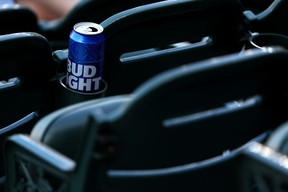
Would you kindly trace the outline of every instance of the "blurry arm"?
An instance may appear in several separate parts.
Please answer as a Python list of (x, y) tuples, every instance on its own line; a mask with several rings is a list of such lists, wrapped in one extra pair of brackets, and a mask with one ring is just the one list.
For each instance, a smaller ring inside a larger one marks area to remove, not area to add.
[(52, 20), (60, 18), (68, 13), (75, 5), (80, 0), (17, 0), (16, 2), (23, 5), (28, 7), (33, 10), (36, 14), (39, 20), (44, 20), (49, 21), (47, 20)]
[(14, 4), (14, 0), (1, 0), (0, 3), (0, 5), (7, 4)]

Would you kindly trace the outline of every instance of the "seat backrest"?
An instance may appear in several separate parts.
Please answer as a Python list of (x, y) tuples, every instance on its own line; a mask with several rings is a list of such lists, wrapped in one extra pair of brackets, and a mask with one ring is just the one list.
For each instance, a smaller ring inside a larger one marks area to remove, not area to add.
[(49, 80), (55, 75), (56, 69), (56, 63), (53, 61), (51, 49), (48, 41), (44, 37), (34, 33), (17, 33), (0, 36), (0, 52), (1, 56), (0, 60), (1, 64), (0, 68), (1, 90), (1, 110), (0, 114), (1, 118), (0, 127), (3, 128), (17, 121), (32, 112), (37, 111), (47, 104), (44, 103), (47, 95)]
[[(287, 118), (285, 94), (287, 88), (285, 84), (287, 80), (283, 72), (288, 56), (286, 51), (276, 51), (271, 53), (255, 50), (247, 51), (242, 54), (234, 54), (220, 58), (216, 58), (183, 66), (157, 76), (135, 90), (133, 99), (128, 104), (111, 115), (107, 115), (106, 120), (103, 124), (103, 130), (108, 129), (119, 141), (112, 158), (118, 160), (113, 162), (112, 168), (119, 168), (132, 169), (136, 167), (144, 169), (162, 167), (205, 159), (240, 145), (266, 130), (273, 129)], [(239, 107), (235, 106), (230, 108), (226, 105), (234, 101), (239, 102)], [(193, 155), (186, 153), (187, 149), (194, 151)]]
[[(49, 103), (49, 98), (48, 94), (49, 88), (49, 80), (55, 75), (56, 69), (56, 63), (53, 61), (51, 49), (48, 41), (44, 37), (34, 33), (14, 33), (12, 34), (4, 35), (0, 36), (0, 82), (0, 104), (1, 108), (0, 115), (0, 143), (3, 144), (4, 139), (9, 135), (13, 134), (16, 132), (29, 132), (31, 128), (39, 118), (48, 112)], [(3, 174), (2, 155), (2, 151), (0, 157), (1, 164), (0, 169), (1, 174)]]
[[(239, 1), (228, 1), (224, 0), (218, 1), (206, 0), (202, 1), (188, 0), (180, 1), (164, 1), (141, 6), (118, 13), (107, 19), (100, 24), (104, 27), (104, 32), (106, 36), (106, 43), (103, 74), (103, 78), (107, 81), (108, 85), (107, 95), (114, 95), (132, 92), (135, 88), (149, 78), (163, 70), (185, 63), (194, 61), (226, 53), (239, 51), (242, 47), (241, 40), (246, 34), (246, 26), (243, 18), (242, 7)], [(190, 42), (190, 46), (173, 49), (165, 49), (173, 44), (180, 42)], [(143, 50), (155, 49), (141, 56), (135, 54), (128, 58), (124, 54)], [(208, 41), (200, 41), (206, 37), (211, 37)], [(159, 49), (159, 53), (154, 51)]]
[[(229, 151), (229, 153), (213, 157), (213, 158), (178, 166), (158, 169), (142, 170), (109, 170), (105, 178), (102, 183), (103, 191), (116, 191), (120, 188), (124, 191), (131, 192), (136, 190), (141, 192), (150, 191), (170, 191), (168, 192), (177, 191), (196, 191), (200, 192), (209, 191), (214, 191), (229, 192), (233, 191), (238, 192), (245, 192), (240, 190), (242, 186), (239, 188), (239, 173), (241, 173), (239, 167), (242, 163), (243, 154), (249, 149), (254, 142), (248, 142), (248, 143), (233, 150)], [(258, 142), (262, 141), (265, 136), (257, 138)], [(100, 178), (101, 174), (98, 175)]]

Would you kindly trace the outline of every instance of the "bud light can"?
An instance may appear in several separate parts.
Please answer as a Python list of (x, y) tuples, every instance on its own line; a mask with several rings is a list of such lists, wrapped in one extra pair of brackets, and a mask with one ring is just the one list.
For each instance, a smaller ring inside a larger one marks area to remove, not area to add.
[(98, 91), (101, 87), (101, 82), (103, 67), (104, 55), (105, 37), (103, 31), (103, 27), (95, 23), (87, 22), (82, 22), (75, 25), (70, 35), (69, 43), (68, 58), (67, 66), (66, 85), (69, 88), (75, 91), (83, 93), (94, 93)]

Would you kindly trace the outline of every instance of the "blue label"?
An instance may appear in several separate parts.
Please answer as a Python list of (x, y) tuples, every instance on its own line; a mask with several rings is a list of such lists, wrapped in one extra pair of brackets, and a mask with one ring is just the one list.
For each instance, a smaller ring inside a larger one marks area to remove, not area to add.
[(68, 59), (67, 69), (66, 84), (69, 88), (82, 92), (86, 92), (89, 93), (94, 92), (100, 89), (101, 76), (102, 72), (102, 67), (101, 63), (87, 64), (78, 64)]

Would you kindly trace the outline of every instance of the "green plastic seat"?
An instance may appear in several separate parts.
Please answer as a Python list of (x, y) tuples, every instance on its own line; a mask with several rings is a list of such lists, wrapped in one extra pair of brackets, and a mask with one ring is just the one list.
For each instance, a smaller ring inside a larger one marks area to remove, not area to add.
[[(174, 191), (182, 180), (192, 190), (201, 191), (202, 185), (193, 179), (197, 172), (182, 172), (181, 176), (177, 177), (165, 175), (166, 171), (194, 163), (195, 169), (201, 171), (200, 167), (206, 160), (228, 154), (261, 135), (272, 130), (286, 120), (287, 108), (286, 90), (287, 84), (285, 69), (288, 58), (287, 51), (279, 48), (270, 48), (269, 51), (261, 50), (248, 50), (238, 54), (233, 54), (206, 60), (172, 69), (164, 72), (154, 77), (143, 84), (130, 95), (104, 98), (90, 101), (65, 108), (50, 114), (39, 121), (32, 131), (30, 136), (17, 135), (9, 138), (5, 150), (7, 157), (7, 173), (8, 189), (12, 190), (15, 186), (26, 180), (17, 167), (24, 162), (41, 172), (36, 177), (50, 182), (47, 186), (61, 186), (65, 190), (79, 190), (86, 187), (90, 189), (94, 187), (104, 191), (116, 191), (120, 190), (129, 191), (147, 191), (148, 189), (140, 185), (148, 180), (149, 191), (164, 189)], [(224, 191), (226, 184), (221, 175), (227, 173), (220, 163), (219, 172), (212, 171), (217, 185), (208, 185), (203, 188), (217, 191)], [(154, 170), (163, 170), (154, 174)]]
[[(137, 87), (149, 78), (167, 69), (191, 62), (217, 56), (241, 51), (244, 45), (244, 40), (248, 31), (240, 2), (227, 0), (216, 1), (212, 0), (197, 1), (193, 0), (186, 0), (182, 1), (165, 1), (148, 4), (123, 11), (112, 16), (101, 22), (106, 38), (103, 77), (109, 86), (106, 92), (107, 96), (123, 94), (129, 94)], [(66, 62), (64, 58), (63, 64), (59, 71), (66, 71)], [(181, 46), (176, 46), (174, 44), (186, 42), (186, 44)]]

